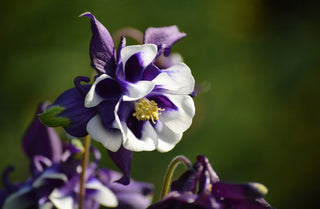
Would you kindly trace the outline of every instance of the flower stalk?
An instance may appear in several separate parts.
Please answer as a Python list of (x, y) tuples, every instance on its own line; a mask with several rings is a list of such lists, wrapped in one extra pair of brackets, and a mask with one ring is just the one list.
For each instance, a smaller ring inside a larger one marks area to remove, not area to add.
[(85, 195), (85, 184), (86, 180), (85, 173), (89, 160), (90, 147), (91, 139), (90, 135), (87, 135), (84, 139), (84, 150), (82, 164), (81, 177), (80, 184), (79, 201), (79, 209), (83, 209), (83, 202)]
[(162, 191), (161, 195), (161, 199), (165, 197), (168, 194), (169, 188), (171, 184), (171, 180), (175, 169), (180, 163), (184, 163), (188, 169), (190, 169), (192, 168), (192, 164), (190, 160), (186, 157), (182, 155), (179, 155), (175, 157), (170, 163), (167, 171), (166, 174)]

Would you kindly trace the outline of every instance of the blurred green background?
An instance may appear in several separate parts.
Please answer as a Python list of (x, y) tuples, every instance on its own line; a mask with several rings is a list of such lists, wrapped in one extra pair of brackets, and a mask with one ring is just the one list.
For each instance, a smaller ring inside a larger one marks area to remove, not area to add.
[[(49, 100), (53, 102), (60, 93), (73, 86), (73, 78), (79, 75), (92, 76), (89, 57), (90, 26), (88, 18), (78, 18), (79, 14), (89, 10), (112, 32), (127, 26), (134, 27), (142, 31), (151, 26), (177, 25), (183, 31), (187, 33), (187, 37), (174, 45), (172, 52), (179, 52), (190, 67), (202, 91), (196, 99), (196, 114), (192, 127), (185, 133), (181, 142), (170, 153), (146, 152), (133, 154), (132, 175), (134, 179), (153, 182), (156, 187), (155, 201), (159, 199), (159, 193), (167, 165), (174, 156), (182, 154), (194, 162), (197, 154), (207, 155), (222, 181), (233, 182), (247, 182), (252, 181), (264, 183), (270, 189), (265, 199), (277, 208), (306, 209), (319, 208), (320, 178), (319, 126), (320, 122), (319, 55), (320, 48), (319, 5), (318, 1), (278, 0), (181, 1), (123, 0), (118, 1), (98, 0), (87, 1), (45, 0), (18, 1), (14, 0), (0, 3), (0, 128), (0, 171), (12, 163), (17, 169), (10, 177), (13, 181), (24, 180), (28, 177), (28, 165), (21, 148), (21, 140), (24, 132), (32, 118), (37, 105), (40, 101)], [(103, 159), (101, 166), (114, 168), (105, 150), (101, 149)], [(183, 172), (182, 166), (177, 172)]]

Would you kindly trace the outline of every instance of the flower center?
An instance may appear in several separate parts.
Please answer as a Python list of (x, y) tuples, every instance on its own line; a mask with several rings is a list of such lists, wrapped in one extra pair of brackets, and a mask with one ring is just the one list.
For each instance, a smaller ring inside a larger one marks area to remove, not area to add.
[(139, 120), (146, 120), (146, 121), (150, 120), (155, 124), (157, 123), (154, 121), (159, 119), (159, 115), (161, 115), (161, 112), (159, 111), (163, 111), (166, 109), (160, 108), (158, 107), (156, 102), (152, 100), (151, 101), (145, 98), (143, 98), (136, 102), (136, 104), (135, 108), (136, 112), (132, 114)]

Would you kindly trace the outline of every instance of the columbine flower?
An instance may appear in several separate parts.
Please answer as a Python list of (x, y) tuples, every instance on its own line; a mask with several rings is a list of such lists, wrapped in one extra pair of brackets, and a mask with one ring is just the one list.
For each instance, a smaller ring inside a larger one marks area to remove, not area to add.
[[(115, 50), (114, 43), (107, 29), (90, 13), (85, 13), (80, 16), (88, 16), (91, 20), (92, 38), (90, 44), (90, 53), (91, 63), (97, 72), (93, 85), (80, 85), (81, 81), (89, 82), (89, 78), (79, 77), (75, 79), (76, 87), (64, 92), (44, 114), (39, 117), (48, 126), (64, 126), (67, 132), (73, 136), (80, 137), (90, 134), (92, 138), (100, 142), (110, 151), (110, 155), (117, 165), (125, 173), (121, 183), (128, 183), (130, 168), (131, 151), (150, 151), (156, 149), (161, 152), (166, 152), (172, 149), (180, 140), (184, 131), (190, 127), (195, 111), (194, 103), (190, 95), (193, 93), (195, 82), (190, 70), (186, 64), (169, 61), (161, 62), (157, 58), (170, 55), (170, 46), (186, 35), (178, 30), (176, 26), (172, 26), (160, 28), (148, 28), (144, 35), (144, 44), (138, 45), (126, 46), (125, 37), (121, 39), (119, 47)], [(164, 69), (158, 67), (166, 65), (171, 67)], [(158, 60), (158, 65), (154, 62)], [(117, 160), (121, 158), (126, 160)]]
[[(56, 208), (70, 209), (77, 208), (79, 191), (81, 163), (80, 157), (81, 153), (81, 149), (77, 146), (70, 144), (62, 144), (54, 129), (46, 127), (39, 122), (38, 118), (35, 118), (25, 135), (23, 141), (23, 148), (30, 161), (30, 165), (32, 176), (26, 182), (18, 184), (12, 184), (8, 179), (8, 174), (13, 168), (8, 168), (3, 175), (5, 189), (0, 190), (0, 207), (6, 209), (13, 209), (41, 208), (45, 209)], [(123, 205), (130, 209), (137, 209), (143, 207), (147, 207), (151, 201), (151, 196), (153, 189), (152, 185), (145, 183), (132, 181), (126, 189), (119, 187), (112, 176), (119, 176), (119, 174), (106, 168), (98, 168), (98, 164), (100, 159), (100, 154), (98, 150), (92, 147), (91, 149), (95, 162), (91, 162), (86, 170), (86, 179), (85, 183), (86, 195), (84, 201), (84, 208), (97, 209), (101, 206), (123, 208)], [(133, 197), (137, 198), (135, 202), (124, 199), (123, 196)], [(38, 113), (42, 112), (44, 108), (43, 104), (38, 111)]]
[(198, 161), (177, 180), (172, 183), (171, 192), (160, 201), (147, 208), (149, 209), (186, 209), (190, 208), (195, 209), (273, 209), (263, 198), (267, 191), (266, 187), (259, 183), (237, 184), (233, 184), (220, 182), (219, 178), (211, 166), (207, 158), (203, 156), (198, 156)]

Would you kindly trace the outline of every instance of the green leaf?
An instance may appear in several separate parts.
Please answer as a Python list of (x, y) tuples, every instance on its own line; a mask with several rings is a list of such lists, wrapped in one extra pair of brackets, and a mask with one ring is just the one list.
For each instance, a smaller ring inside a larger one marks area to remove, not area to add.
[(49, 127), (56, 127), (61, 126), (65, 127), (69, 126), (70, 122), (70, 119), (65, 117), (57, 116), (65, 110), (65, 108), (61, 106), (57, 105), (54, 105), (45, 110), (45, 112), (41, 114), (38, 115), (41, 122), (45, 125)]

